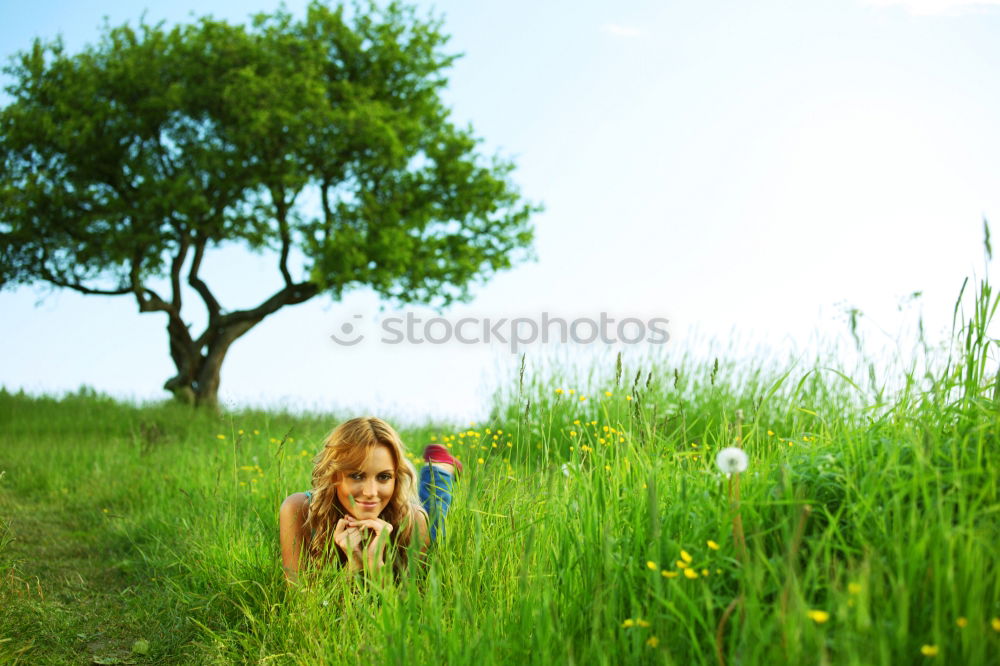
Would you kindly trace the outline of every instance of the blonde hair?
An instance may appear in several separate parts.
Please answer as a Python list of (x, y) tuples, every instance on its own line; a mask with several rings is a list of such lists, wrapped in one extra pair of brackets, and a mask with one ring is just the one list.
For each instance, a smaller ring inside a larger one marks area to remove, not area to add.
[(397, 574), (407, 566), (407, 548), (414, 536), (413, 529), (417, 511), (423, 511), (417, 500), (414, 466), (406, 457), (404, 444), (395, 430), (386, 422), (378, 418), (369, 416), (351, 419), (337, 426), (324, 440), (324, 449), (313, 459), (312, 492), (304, 525), (311, 533), (308, 549), (310, 556), (318, 562), (326, 562), (334, 552), (342, 564), (346, 563), (346, 556), (332, 541), (336, 522), (348, 512), (338, 499), (337, 486), (343, 478), (343, 472), (361, 468), (379, 446), (385, 446), (390, 450), (395, 466), (395, 487), (391, 498), (379, 516), (393, 527), (390, 537), (391, 550), (395, 551), (393, 565)]

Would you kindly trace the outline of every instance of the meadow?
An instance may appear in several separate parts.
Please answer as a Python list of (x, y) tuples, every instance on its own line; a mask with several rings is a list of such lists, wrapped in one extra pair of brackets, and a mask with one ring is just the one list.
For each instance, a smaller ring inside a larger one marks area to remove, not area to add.
[[(327, 569), (293, 590), (283, 582), (278, 556), (277, 509), (286, 494), (309, 488), (310, 461), (333, 425), (354, 414), (293, 414), (248, 410), (215, 414), (172, 404), (128, 405), (87, 390), (57, 398), (0, 392), (0, 660), (6, 663), (529, 664), (1000, 664), (1000, 462), (1000, 388), (987, 329), (998, 299), (984, 280), (956, 324), (952, 350), (918, 370), (902, 368), (893, 392), (873, 365), (865, 383), (821, 360), (780, 370), (683, 358), (591, 369), (573, 376), (533, 368), (529, 358), (494, 397), (490, 419), (480, 423), (402, 425), (398, 428), (413, 454), (432, 441), (449, 446), (466, 463), (448, 519), (447, 537), (432, 549), (429, 569), (399, 582), (353, 580)], [(727, 477), (715, 464), (718, 451), (735, 445), (748, 453), (747, 471)]]

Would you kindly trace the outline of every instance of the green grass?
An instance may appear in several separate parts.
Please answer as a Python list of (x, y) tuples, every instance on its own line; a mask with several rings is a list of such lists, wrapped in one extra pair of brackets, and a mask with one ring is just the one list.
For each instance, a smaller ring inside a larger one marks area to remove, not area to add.
[[(287, 590), (278, 566), (277, 507), (286, 494), (309, 487), (309, 459), (332, 426), (349, 415), (296, 415), (249, 411), (212, 415), (171, 404), (125, 405), (87, 391), (57, 399), (0, 392), (0, 660), (17, 663), (442, 663), (719, 664), (747, 664), (996, 663), (1000, 645), (1000, 571), (999, 383), (991, 371), (989, 323), (998, 301), (985, 281), (973, 296), (972, 316), (957, 327), (952, 357), (928, 361), (925, 375), (905, 374), (895, 395), (860, 385), (822, 360), (783, 372), (751, 367), (648, 360), (636, 367), (587, 368), (580, 382), (528, 367), (497, 393), (488, 423), (399, 428), (414, 453), (431, 440), (449, 443), (467, 464), (448, 522), (448, 538), (434, 549), (428, 576), (389, 587), (359, 584), (328, 570), (301, 590)], [(713, 457), (737, 438), (737, 410), (743, 410), (742, 443), (751, 458), (736, 509)], [(733, 539), (737, 510), (746, 536), (745, 556)], [(131, 651), (138, 639), (150, 641), (148, 655)], [(683, 574), (684, 550), (697, 577)], [(816, 610), (830, 614), (824, 623), (809, 617)]]

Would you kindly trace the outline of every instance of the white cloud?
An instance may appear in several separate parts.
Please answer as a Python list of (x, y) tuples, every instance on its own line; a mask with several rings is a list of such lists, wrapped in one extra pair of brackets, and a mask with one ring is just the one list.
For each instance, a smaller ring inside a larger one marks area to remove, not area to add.
[(629, 26), (625, 26), (614, 24), (604, 24), (601, 28), (603, 32), (616, 36), (623, 37), (635, 37), (640, 35), (641, 31), (637, 28)]
[(863, 4), (879, 7), (901, 6), (908, 12), (915, 15), (956, 15), (981, 11), (990, 7), (1000, 6), (1000, 0), (863, 0)]

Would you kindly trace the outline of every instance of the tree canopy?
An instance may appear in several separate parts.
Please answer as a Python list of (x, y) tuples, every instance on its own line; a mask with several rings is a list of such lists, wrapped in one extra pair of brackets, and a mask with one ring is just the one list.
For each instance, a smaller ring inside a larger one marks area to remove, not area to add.
[[(392, 302), (445, 305), (470, 298), (470, 286), (530, 256), (533, 229), (529, 219), (540, 208), (523, 200), (510, 178), (512, 162), (480, 155), (473, 129), (455, 126), (440, 95), (455, 56), (442, 52), (447, 40), (439, 20), (421, 17), (405, 5), (333, 7), (314, 1), (300, 20), (284, 10), (255, 17), (249, 27), (207, 18), (168, 29), (161, 24), (105, 28), (98, 44), (68, 55), (60, 42), (37, 40), (8, 67), (10, 102), (0, 112), (0, 289), (42, 281), (83, 293), (134, 297), (140, 312), (164, 312), (176, 374), (164, 387), (196, 403), (216, 403), (221, 364), (231, 343), (278, 309), (325, 293), (336, 300), (348, 289), (367, 285)], [(199, 274), (206, 252), (229, 242), (274, 254), (283, 286), (246, 310), (226, 310)], [(197, 292), (209, 316), (205, 331), (194, 334), (182, 318), (182, 282)]]

